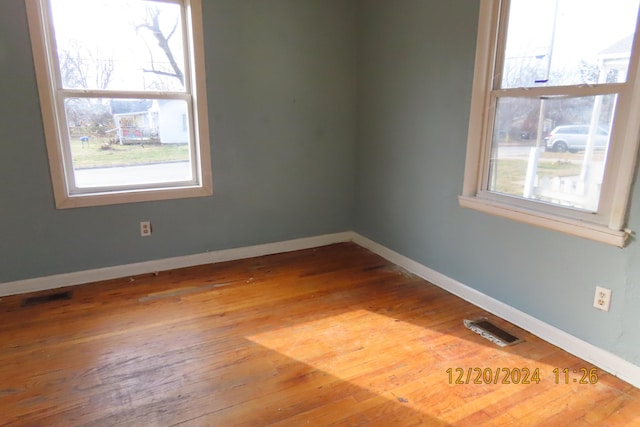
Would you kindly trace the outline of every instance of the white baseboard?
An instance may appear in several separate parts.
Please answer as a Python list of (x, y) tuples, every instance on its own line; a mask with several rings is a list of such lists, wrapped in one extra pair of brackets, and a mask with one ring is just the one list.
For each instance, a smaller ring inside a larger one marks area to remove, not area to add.
[(443, 289), (493, 314), (514, 324), (548, 342), (612, 374), (640, 389), (640, 367), (633, 364), (615, 355), (578, 338), (476, 290), (404, 256), (358, 234), (354, 232), (352, 240), (357, 244), (375, 253)]
[(12, 295), (45, 290), (131, 276), (212, 263), (242, 259), (279, 253), (312, 248), (341, 242), (352, 241), (353, 232), (338, 233), (265, 244), (223, 250), (123, 265), (62, 274), (10, 282), (0, 283), (0, 296)]
[(402, 255), (354, 232), (338, 233), (245, 247), (217, 251), (124, 265), (56, 275), (10, 282), (0, 283), (0, 296), (18, 294), (76, 285), (192, 266), (254, 257), (305, 249), (343, 242), (351, 241), (381, 256), (397, 265), (483, 309), (518, 326), (552, 344), (614, 375), (640, 389), (640, 367), (529, 315)]

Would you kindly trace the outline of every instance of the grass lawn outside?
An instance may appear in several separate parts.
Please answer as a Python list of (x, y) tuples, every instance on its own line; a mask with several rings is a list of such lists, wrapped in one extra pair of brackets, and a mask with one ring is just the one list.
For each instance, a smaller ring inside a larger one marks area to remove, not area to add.
[[(496, 174), (494, 191), (513, 195), (522, 196), (524, 189), (528, 161), (523, 159), (499, 159), (495, 168)], [(575, 176), (581, 173), (582, 164), (578, 161), (562, 160), (546, 160), (542, 155), (538, 164), (537, 175), (540, 177), (560, 177)]]
[(73, 138), (70, 144), (71, 148), (74, 169), (138, 165), (182, 161), (188, 161), (190, 157), (188, 144), (135, 144), (126, 145), (110, 144), (108, 138), (93, 137), (87, 142), (82, 142), (77, 138)]

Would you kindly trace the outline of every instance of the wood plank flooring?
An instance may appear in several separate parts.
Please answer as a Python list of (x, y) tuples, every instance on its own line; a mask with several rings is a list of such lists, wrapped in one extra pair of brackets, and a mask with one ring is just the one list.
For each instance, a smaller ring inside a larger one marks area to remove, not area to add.
[[(412, 275), (353, 243), (346, 243), (314, 249), (171, 271), (74, 287), (72, 298), (24, 306), (25, 294), (0, 299), (0, 426), (312, 426), (341, 425), (403, 426), (424, 425), (479, 426), (483, 425), (614, 426), (640, 425), (640, 390), (598, 369), (594, 383), (579, 384), (581, 367), (588, 372), (595, 367)], [(462, 321), (483, 316), (525, 341), (510, 347), (499, 347), (465, 328)], [(539, 375), (523, 384), (526, 370)], [(485, 376), (474, 385), (478, 370)], [(501, 384), (508, 373), (511, 384)], [(59, 289), (36, 295), (55, 294)]]

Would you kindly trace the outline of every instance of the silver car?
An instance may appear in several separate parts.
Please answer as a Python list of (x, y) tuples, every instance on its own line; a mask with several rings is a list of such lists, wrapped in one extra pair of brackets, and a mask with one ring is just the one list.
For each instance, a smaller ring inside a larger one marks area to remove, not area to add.
[[(565, 126), (558, 126), (551, 131), (544, 139), (547, 150), (557, 152), (578, 151), (586, 149), (587, 138), (590, 126), (586, 125), (567, 125)], [(606, 149), (609, 141), (609, 134), (606, 129), (599, 127), (596, 131), (594, 146), (595, 149)]]

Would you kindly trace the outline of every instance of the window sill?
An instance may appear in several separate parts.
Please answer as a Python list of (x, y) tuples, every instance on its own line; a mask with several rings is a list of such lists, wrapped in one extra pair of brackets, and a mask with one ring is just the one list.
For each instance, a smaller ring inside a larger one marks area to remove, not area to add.
[(622, 248), (626, 245), (629, 232), (611, 229), (605, 226), (551, 215), (529, 210), (503, 203), (469, 196), (459, 196), (459, 202), (461, 207), (468, 208), (509, 219), (549, 229), (584, 238)]
[(212, 185), (208, 183), (204, 186), (160, 189), (152, 189), (144, 191), (139, 190), (118, 192), (116, 191), (107, 193), (97, 194), (74, 195), (70, 196), (62, 193), (56, 197), (56, 208), (61, 209), (87, 207), (129, 203), (191, 198), (212, 196), (213, 192)]

